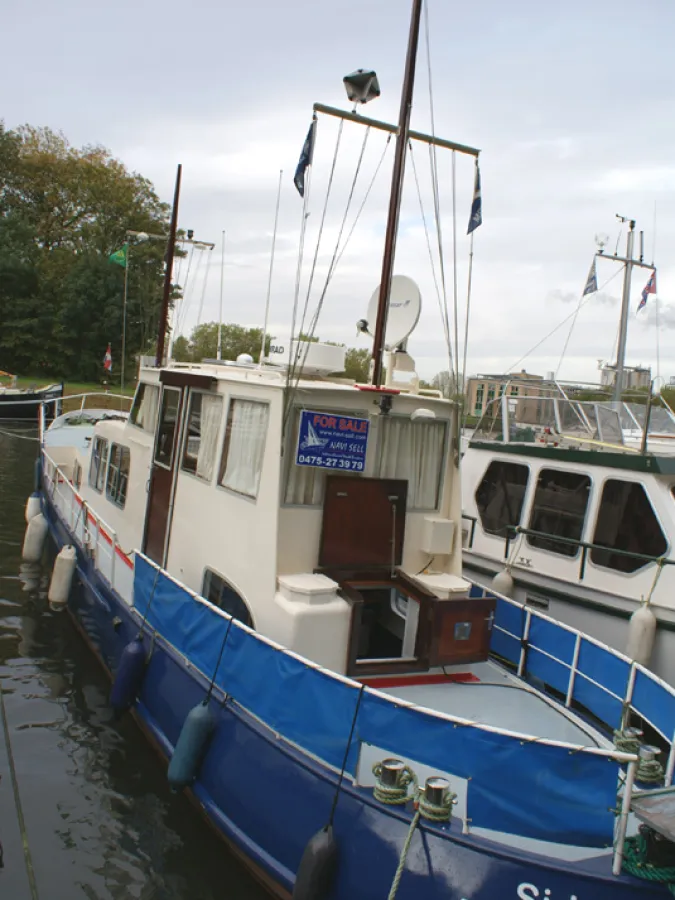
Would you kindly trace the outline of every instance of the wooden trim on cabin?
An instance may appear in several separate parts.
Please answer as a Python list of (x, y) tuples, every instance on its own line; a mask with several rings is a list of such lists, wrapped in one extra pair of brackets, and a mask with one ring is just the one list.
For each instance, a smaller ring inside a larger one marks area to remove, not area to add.
[(213, 390), (217, 383), (217, 379), (213, 376), (178, 370), (161, 370), (159, 376), (160, 382), (166, 385), (181, 388), (188, 387), (197, 388), (201, 388), (205, 390)]

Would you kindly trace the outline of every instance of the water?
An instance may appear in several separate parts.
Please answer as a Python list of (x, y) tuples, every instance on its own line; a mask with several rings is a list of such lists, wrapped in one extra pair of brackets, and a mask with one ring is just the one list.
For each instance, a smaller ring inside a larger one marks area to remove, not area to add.
[[(266, 896), (185, 797), (169, 794), (163, 765), (129, 718), (115, 723), (106, 704), (109, 683), (101, 667), (76, 632), (67, 615), (51, 613), (46, 600), (47, 570), (20, 573), (25, 501), (31, 490), (37, 442), (24, 439), (31, 432), (11, 428), (0, 422), (0, 679), (39, 900), (152, 900), (261, 900)], [(12, 782), (0, 731), (0, 836), (5, 848), (5, 868), (0, 870), (0, 897), (4, 900), (31, 900), (23, 852), (18, 837)]]

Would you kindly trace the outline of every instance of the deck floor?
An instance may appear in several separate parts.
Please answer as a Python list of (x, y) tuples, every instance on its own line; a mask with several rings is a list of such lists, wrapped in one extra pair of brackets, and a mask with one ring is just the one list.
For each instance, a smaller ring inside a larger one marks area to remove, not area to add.
[[(479, 681), (454, 681), (450, 676), (446, 682), (431, 684), (415, 684), (412, 678), (410, 684), (379, 688), (383, 692), (423, 707), (477, 722), (533, 736), (588, 746), (612, 746), (602, 736), (571, 713), (555, 703), (540, 696), (530, 687), (494, 663), (486, 662), (463, 667), (461, 671), (475, 676)], [(453, 670), (447, 670), (449, 676), (455, 674)]]

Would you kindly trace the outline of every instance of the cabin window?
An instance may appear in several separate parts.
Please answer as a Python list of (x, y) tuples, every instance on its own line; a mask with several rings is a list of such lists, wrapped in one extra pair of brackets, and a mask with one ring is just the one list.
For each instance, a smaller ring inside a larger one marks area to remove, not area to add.
[(446, 423), (442, 421), (413, 421), (408, 418), (393, 416), (379, 419), (379, 444), (377, 456), (376, 477), (398, 479), (408, 481), (408, 509), (433, 510), (439, 507), (446, 439)]
[(102, 492), (105, 479), (108, 457), (108, 443), (107, 439), (100, 437), (95, 437), (92, 450), (91, 464), (89, 476), (89, 485), (98, 492)]
[(233, 399), (229, 406), (219, 477), (219, 485), (253, 498), (257, 496), (263, 460), (269, 412), (268, 403), (238, 399)]
[(213, 605), (223, 610), (235, 619), (252, 628), (253, 622), (250, 612), (245, 602), (237, 592), (220, 576), (210, 569), (206, 569), (204, 574), (202, 596), (209, 600)]
[(220, 395), (192, 392), (190, 399), (185, 446), (183, 456), (182, 469), (210, 483), (215, 470), (219, 430), (221, 421), (223, 401)]
[(609, 479), (604, 483), (593, 543), (612, 549), (609, 550), (595, 549), (591, 550), (591, 561), (597, 565), (625, 573), (633, 573), (647, 564), (646, 560), (622, 555), (611, 550), (642, 554), (651, 557), (659, 557), (666, 553), (668, 544), (642, 484), (614, 479)]
[(177, 388), (164, 387), (162, 397), (160, 421), (155, 452), (155, 462), (170, 469), (172, 464), (174, 447), (181, 393)]
[(520, 522), (526, 488), (529, 476), (529, 467), (522, 465), (498, 461), (493, 461), (489, 465), (475, 493), (475, 498), (483, 530), (487, 533), (506, 537), (508, 528), (518, 526)]
[(566, 556), (573, 557), (577, 555), (579, 548), (577, 543), (568, 543), (554, 538), (565, 538), (575, 542), (581, 541), (590, 491), (591, 479), (586, 475), (574, 472), (542, 469), (538, 478), (530, 520), (529, 529), (556, 536), (552, 538), (528, 535), (527, 542), (532, 546)]
[(112, 442), (110, 453), (110, 459), (107, 476), (106, 487), (106, 497), (121, 508), (125, 507), (130, 466), (130, 453), (129, 448)]
[(138, 386), (131, 410), (129, 420), (133, 424), (149, 433), (154, 433), (156, 425), (159, 396), (159, 387), (141, 382)]

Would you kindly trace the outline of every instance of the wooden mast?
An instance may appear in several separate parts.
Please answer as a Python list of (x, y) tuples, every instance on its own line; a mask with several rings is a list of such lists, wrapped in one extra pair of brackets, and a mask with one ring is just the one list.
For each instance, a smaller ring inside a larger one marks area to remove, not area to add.
[(412, 104), (417, 52), (422, 6), (423, 0), (413, 0), (409, 39), (404, 77), (391, 187), (380, 288), (372, 356), (374, 364), (373, 369), (372, 384), (378, 388), (382, 382), (384, 345), (397, 236)]
[(159, 368), (163, 362), (165, 341), (168, 324), (168, 317), (172, 278), (172, 274), (176, 237), (178, 208), (180, 189), (182, 165), (178, 163), (169, 235), (166, 258), (166, 266), (162, 304), (159, 323), (155, 364)]

